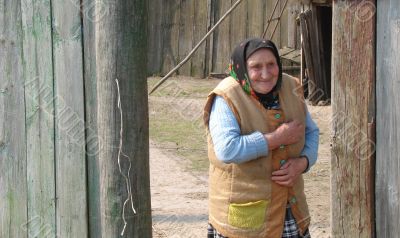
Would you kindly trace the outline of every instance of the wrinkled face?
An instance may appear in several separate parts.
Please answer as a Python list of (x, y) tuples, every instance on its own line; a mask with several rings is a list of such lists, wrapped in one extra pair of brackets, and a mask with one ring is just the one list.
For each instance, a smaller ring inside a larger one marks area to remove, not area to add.
[(247, 61), (247, 68), (248, 74), (250, 81), (251, 86), (254, 91), (264, 94), (269, 93), (273, 89), (277, 82), (279, 74), (279, 67), (275, 57), (271, 50), (263, 48), (258, 50), (251, 54)]

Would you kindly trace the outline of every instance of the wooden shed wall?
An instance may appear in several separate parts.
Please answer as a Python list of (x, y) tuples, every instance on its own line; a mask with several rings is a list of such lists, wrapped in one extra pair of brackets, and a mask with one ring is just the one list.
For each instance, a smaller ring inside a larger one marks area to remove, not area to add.
[[(121, 106), (124, 111), (122, 122), (129, 121), (131, 125), (124, 130), (122, 141), (128, 145), (123, 151), (122, 167), (127, 169), (125, 156), (131, 156), (132, 168), (129, 174), (129, 190), (135, 193), (131, 198), (140, 213), (135, 217), (126, 210), (127, 225), (125, 236), (150, 237), (151, 227), (148, 170), (148, 137), (147, 102), (146, 60), (147, 38), (146, 29), (147, 5), (145, 0), (121, 1), (127, 4), (110, 4), (124, 9), (114, 9), (105, 3), (93, 0), (83, 1), (78, 0), (56, 1), (0, 0), (0, 237), (118, 237), (124, 224), (120, 217), (127, 192), (125, 175), (109, 176), (122, 182), (114, 184), (103, 182), (111, 169), (116, 167), (119, 132), (119, 126), (105, 126), (117, 136), (104, 143), (106, 136), (100, 137), (105, 130), (98, 130), (101, 117), (97, 112), (99, 104), (97, 94), (106, 95), (99, 92), (99, 83), (105, 76), (118, 72), (117, 76), (103, 81), (113, 82), (116, 77), (121, 84)], [(98, 33), (108, 25), (97, 22), (111, 16), (126, 24), (109, 27), (119, 34)], [(99, 152), (105, 148), (114, 150), (113, 159), (99, 160)], [(114, 95), (113, 113), (106, 112), (102, 114), (118, 117), (116, 99)], [(105, 63), (98, 65), (99, 58), (113, 66), (118, 64), (118, 70), (109, 69)], [(117, 55), (119, 64), (114, 63), (118, 61), (98, 49), (111, 51)], [(96, 48), (99, 39), (104, 39), (104, 46)], [(115, 166), (100, 167), (105, 160)], [(101, 201), (104, 194), (119, 190)], [(106, 235), (112, 229), (116, 230), (114, 235)], [(100, 222), (100, 218), (105, 218), (106, 222)], [(106, 92), (116, 94), (116, 90)], [(98, 79), (97, 74), (103, 75)]]
[[(149, 30), (148, 71), (149, 75), (156, 74), (163, 75), (167, 73), (184, 58), (187, 54), (237, 0), (206, 0), (202, 1), (190, 0), (172, 0), (168, 1), (158, 0), (149, 0)], [(231, 52), (235, 46), (242, 40), (249, 37), (260, 37), (273, 10), (275, 1), (255, 0), (248, 1), (244, 0), (216, 30), (185, 65), (179, 70), (177, 74), (204, 77), (211, 72), (222, 73), (226, 71)], [(292, 3), (286, 7), (273, 39), (278, 47), (288, 46), (288, 16), (290, 11), (300, 10), (300, 3)], [(274, 15), (274, 18), (279, 16), (285, 1), (280, 1)], [(271, 36), (276, 21), (272, 21), (267, 36)]]
[(376, 221), (377, 237), (398, 237), (400, 232), (400, 173), (400, 93), (400, 31), (400, 6), (398, 0), (377, 0), (377, 58), (376, 62), (377, 76), (376, 86), (377, 112), (376, 161)]

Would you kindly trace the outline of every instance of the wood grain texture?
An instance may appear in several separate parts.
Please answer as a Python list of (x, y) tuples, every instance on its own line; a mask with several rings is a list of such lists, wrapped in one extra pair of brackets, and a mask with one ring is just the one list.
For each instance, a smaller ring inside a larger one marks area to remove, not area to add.
[(122, 121), (124, 126), (122, 139), (123, 143), (123, 153), (127, 156), (121, 155), (120, 159), (123, 172), (126, 176), (131, 163), (129, 180), (133, 199), (133, 204), (138, 214), (133, 214), (128, 203), (125, 209), (125, 214), (127, 225), (124, 237), (151, 237), (152, 230), (151, 221), (149, 166), (148, 110), (146, 70), (147, 60), (147, 4), (145, 0), (137, 0), (129, 1), (119, 0), (114, 3), (108, 5), (109, 15), (99, 21), (96, 27), (96, 66), (98, 110), (97, 122), (99, 135), (103, 143), (99, 155), (100, 176), (101, 220), (101, 231), (102, 237), (119, 237), (124, 225), (122, 218), (122, 211), (124, 202), (128, 197), (126, 184), (123, 175), (119, 173), (118, 159), (118, 149), (120, 141), (120, 113), (117, 106), (117, 90), (115, 79), (119, 80), (120, 86), (121, 106), (123, 113)]
[[(269, 27), (265, 38), (273, 41), (279, 49), (281, 47), (280, 42), (280, 30), (281, 29), (277, 29), (272, 40), (271, 38), (274, 28), (277, 23), (277, 21), (275, 20), (271, 21), (271, 22)], [(274, 14), (273, 12), (276, 1), (277, 0), (269, 0), (271, 1), (266, 1), (266, 11), (267, 21), (272, 15), (272, 19), (273, 18), (279, 17), (280, 11), (280, 4), (279, 2)], [(278, 23), (278, 28), (279, 28), (279, 21)], [(266, 22), (265, 24), (267, 25), (268, 23)], [(282, 0), (278, 0), (280, 1)]]
[[(208, 5), (207, 1), (194, 1), (194, 11), (193, 34), (193, 47), (198, 44), (207, 32), (207, 24), (209, 13)], [(206, 76), (206, 67), (207, 63), (206, 54), (207, 47), (209, 44), (210, 38), (204, 43), (203, 43), (193, 56), (191, 66), (191, 76), (203, 78)]]
[(87, 221), (86, 172), (84, 116), (84, 95), (82, 41), (82, 29), (80, 11), (80, 1), (76, 0), (66, 1), (58, 0), (52, 2), (53, 30), (53, 58), (54, 64), (55, 102), (55, 113), (56, 119), (55, 124), (56, 166), (56, 192), (57, 200), (56, 204), (57, 228), (57, 235), (61, 237), (88, 237), (88, 231)]
[(54, 135), (54, 102), (53, 79), (52, 45), (51, 26), (51, 6), (50, 1), (37, 1), (21, 0), (22, 10), (23, 40), (23, 49), (25, 80), (26, 127), (27, 139), (27, 175), (28, 197), (28, 222), (27, 227), (29, 236), (43, 236), (47, 235), (52, 236), (56, 236), (55, 199), (55, 181), (54, 164), (55, 160)]
[[(180, 0), (173, 0), (169, 1), (164, 1), (163, 28), (162, 26), (163, 34), (163, 56), (162, 71), (162, 75), (166, 74), (178, 64), (179, 50), (179, 41), (180, 19)], [(190, 28), (193, 26), (189, 26)], [(179, 75), (179, 69), (178, 72)]]
[(148, 40), (149, 38), (148, 47), (148, 55), (147, 53), (148, 61), (147, 69), (149, 75), (158, 74), (161, 72), (163, 59), (164, 55), (163, 54), (163, 46), (164, 44), (163, 33), (165, 25), (164, 20), (164, 14), (169, 14), (165, 12), (165, 8), (169, 1), (159, 0), (149, 0), (148, 5), (151, 9), (148, 14), (149, 14), (148, 29)]
[(279, 13), (283, 11), (283, 13), (280, 20), (280, 25), (279, 25), (276, 33), (275, 34), (279, 33), (280, 41), (280, 48), (282, 48), (288, 46), (288, 21), (289, 9), (290, 4), (288, 2), (285, 7), (285, 1), (280, 1), (280, 8)]
[[(231, 14), (230, 20), (231, 25), (230, 26), (230, 36), (231, 34), (230, 40), (231, 38), (230, 44), (231, 42), (230, 48), (232, 52), (236, 46), (241, 42), (247, 38), (248, 20), (247, 16), (248, 10), (248, 1), (244, 1), (240, 3), (240, 4)], [(233, 0), (232, 5), (235, 4)]]
[[(374, 237), (374, 148), (373, 123), (375, 112), (375, 27), (374, 14), (370, 19), (363, 21), (359, 20), (356, 9), (363, 1), (334, 1), (333, 8), (333, 19), (332, 84), (333, 88), (332, 109), (333, 116), (332, 159), (332, 179), (332, 237)], [(375, 5), (374, 1), (368, 1), (370, 5)]]
[(90, 237), (101, 237), (101, 222), (100, 199), (100, 188), (99, 165), (98, 157), (100, 140), (98, 135), (97, 126), (97, 90), (96, 69), (95, 26), (97, 20), (107, 16), (107, 12), (106, 5), (101, 2), (97, 2), (97, 17), (96, 14), (96, 0), (83, 0), (82, 5), (83, 41), (84, 85), (85, 98), (84, 100), (85, 110), (85, 146), (87, 165), (87, 190), (88, 212), (88, 221)]
[(248, 22), (247, 26), (248, 30), (247, 36), (250, 37), (261, 37), (262, 34), (264, 29), (264, 21), (266, 21), (265, 12), (265, 7), (266, 1), (262, 0), (253, 0), (251, 1), (247, 1), (248, 9)]
[[(189, 0), (181, 0), (180, 5), (180, 17), (178, 45), (178, 54), (177, 61), (180, 62), (184, 59), (193, 48), (194, 28), (195, 1)], [(179, 70), (180, 74), (185, 75), (191, 75), (192, 58), (183, 64)]]
[[(231, 43), (232, 39), (230, 34), (232, 17), (229, 16), (219, 25), (218, 30), (214, 35), (213, 50), (213, 65), (212, 72), (225, 72), (229, 63), (231, 54)], [(215, 23), (219, 20), (231, 6), (231, 0), (218, 0), (214, 2), (215, 4), (216, 12), (216, 16)]]
[(0, 215), (0, 237), (8, 238), (21, 237), (27, 237), (27, 186), (26, 175), (27, 171), (26, 158), (26, 134), (25, 121), (24, 88), (22, 36), (21, 17), (21, 8), (20, 1), (14, 1), (0, 0)]
[(400, 217), (400, 208), (399, 204), (400, 196), (400, 163), (399, 159), (400, 149), (399, 150), (400, 138), (399, 128), (400, 122), (400, 99), (399, 95), (400, 85), (400, 58), (399, 54), (400, 50), (400, 8), (398, 1), (388, 0), (378, 1), (377, 2), (377, 60), (376, 64), (377, 76), (377, 120), (376, 137), (377, 135), (376, 154), (376, 221), (377, 237), (394, 237), (398, 236), (400, 229), (399, 223)]

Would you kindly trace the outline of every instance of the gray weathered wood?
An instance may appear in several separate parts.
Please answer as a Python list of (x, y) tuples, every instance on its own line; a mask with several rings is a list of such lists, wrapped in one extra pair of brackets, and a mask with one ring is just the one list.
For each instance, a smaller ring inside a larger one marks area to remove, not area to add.
[[(193, 46), (197, 45), (203, 37), (207, 32), (207, 21), (209, 9), (208, 11), (208, 5), (207, 1), (194, 1), (194, 11), (193, 34)], [(207, 39), (207, 42), (202, 45), (193, 56), (192, 60), (191, 69), (191, 75), (197, 77), (204, 78), (206, 71), (206, 61), (207, 63), (206, 54), (206, 48), (209, 44), (210, 39)]]
[(149, 0), (148, 3), (149, 7), (152, 9), (149, 13), (148, 30), (149, 38), (147, 55), (148, 59), (148, 65), (147, 67), (149, 75), (158, 74), (160, 73), (162, 68), (163, 48), (164, 43), (163, 35), (163, 31), (164, 31), (163, 27), (165, 27), (163, 20), (164, 20), (164, 14), (168, 14), (165, 11), (165, 5), (169, 4), (170, 1), (160, 0)]
[[(108, 5), (109, 15), (99, 21), (96, 27), (96, 66), (98, 110), (97, 122), (99, 135), (103, 143), (99, 155), (101, 186), (100, 194), (102, 215), (101, 220), (101, 231), (102, 237), (119, 237), (124, 225), (122, 218), (122, 213), (124, 202), (128, 198), (127, 185), (123, 176), (119, 170), (118, 158), (121, 122), (118, 106), (117, 89), (115, 79), (119, 79), (120, 89), (121, 106), (123, 113), (122, 152), (127, 156), (121, 155), (120, 159), (122, 172), (129, 178), (129, 187), (132, 192), (133, 204), (138, 214), (133, 214), (129, 201), (125, 208), (125, 215), (127, 223), (124, 237), (151, 237), (152, 232), (151, 219), (149, 168), (148, 111), (146, 70), (147, 60), (146, 54), (147, 44), (147, 4), (145, 0), (135, 0), (131, 1), (119, 0)], [(131, 164), (130, 173), (128, 177), (129, 164)]]
[(23, 55), (25, 63), (24, 67), (25, 77), (25, 99), (26, 113), (27, 163), (28, 211), (28, 222), (27, 227), (29, 237), (42, 236), (56, 236), (55, 202), (54, 143), (54, 102), (53, 79), (52, 45), (51, 26), (51, 8), (50, 1), (37, 1), (21, 0), (22, 9), (23, 41)]
[[(181, 0), (180, 5), (180, 10), (179, 8), (180, 13), (179, 36), (178, 41), (179, 39), (178, 50), (178, 57), (177, 59), (179, 63), (186, 57), (193, 47), (194, 23), (195, 5), (194, 1), (188, 0)], [(191, 75), (191, 69), (192, 61), (191, 59), (184, 63), (179, 70), (180, 74), (185, 75)]]
[(164, 1), (165, 5), (164, 4), (163, 25), (163, 55), (162, 74), (165, 75), (173, 68), (178, 64), (179, 44), (180, 6), (180, 0), (172, 0), (170, 1)]
[(22, 43), (21, 10), (20, 1), (14, 1), (0, 0), (0, 215), (0, 237), (8, 238), (19, 237), (27, 237), (27, 209), (26, 158), (26, 142), (24, 92), (24, 83), (22, 51)]
[[(214, 62), (212, 72), (225, 72), (229, 63), (231, 54), (231, 41), (236, 39), (232, 39), (230, 34), (231, 24), (231, 16), (228, 16), (226, 20), (220, 24), (218, 31), (214, 35), (213, 50)], [(231, 6), (231, 0), (217, 0), (215, 2), (217, 10), (216, 18), (218, 21)]]
[[(377, 138), (376, 145), (376, 190), (375, 194), (376, 198), (376, 221), (377, 237), (397, 237), (400, 232), (400, 227), (399, 223), (400, 217), (400, 166), (399, 155), (400, 135), (399, 131), (400, 123), (400, 99), (399, 95), (400, 87), (400, 72), (399, 68), (400, 62), (399, 54), (400, 50), (400, 7), (397, 0), (378, 0), (377, 5), (377, 59), (376, 63), (377, 77), (377, 127), (376, 134)], [(368, 15), (364, 14), (361, 19), (367, 19)]]
[[(87, 163), (87, 190), (88, 212), (88, 221), (90, 237), (101, 237), (101, 227), (100, 190), (99, 164), (98, 155), (100, 141), (97, 130), (97, 93), (96, 68), (95, 33), (96, 15), (95, 0), (84, 0), (82, 3), (82, 14), (84, 49), (83, 48), (84, 66), (84, 87), (85, 97), (85, 136), (86, 140), (85, 147)], [(101, 3), (97, 6), (98, 18), (107, 17), (107, 10), (106, 5)]]
[(231, 51), (241, 42), (247, 37), (247, 30), (248, 26), (247, 21), (247, 13), (248, 11), (247, 6), (248, 1), (244, 1), (231, 13), (230, 20), (230, 32), (231, 38), (230, 36), (231, 42), (230, 40), (231, 45), (230, 47)]
[(288, 6), (287, 19), (287, 27), (286, 25), (287, 33), (287, 39), (288, 43), (287, 46), (291, 48), (296, 48), (297, 40), (298, 42), (297, 35), (297, 26), (296, 19), (299, 13), (299, 9), (298, 11), (300, 5), (298, 2), (294, 2)]
[[(276, 31), (273, 38), (271, 39), (272, 34), (274, 30), (275, 25), (277, 22), (276, 20), (271, 22), (268, 30), (266, 36), (266, 38), (271, 40), (275, 43), (278, 48), (281, 48), (280, 41), (280, 29), (278, 29)], [(276, 0), (272, 0), (274, 1), (266, 1), (266, 11), (267, 19), (270, 18), (271, 14), (273, 14), (271, 18), (275, 18), (279, 16), (280, 12), (280, 3), (278, 3), (278, 6), (274, 14), (273, 11), (274, 7), (276, 2)], [(278, 24), (278, 28), (279, 28), (279, 22)], [(267, 25), (267, 23), (264, 24)]]
[(247, 1), (248, 9), (248, 22), (247, 26), (248, 30), (247, 37), (259, 37), (262, 35), (264, 28), (264, 21), (266, 21), (265, 12), (265, 4), (266, 4), (264, 0), (254, 0), (250, 1)]
[(85, 144), (84, 117), (84, 103), (82, 42), (80, 8), (80, 0), (63, 1), (59, 0), (52, 2), (53, 30), (53, 49), (54, 71), (55, 95), (56, 93), (55, 107), (56, 125), (55, 123), (56, 167), (56, 192), (57, 200), (56, 205), (57, 225), (57, 235), (61, 237), (88, 237), (87, 217), (86, 176)]
[(288, 46), (288, 26), (289, 28), (288, 22), (288, 18), (289, 12), (288, 8), (290, 4), (287, 3), (285, 7), (285, 1), (287, 0), (283, 1), (281, 0), (280, 3), (280, 11), (278, 12), (282, 12), (283, 10), (283, 13), (280, 20), (280, 24), (278, 28), (279, 32), (274, 33), (280, 35), (280, 48), (285, 47), (283, 46)]
[[(336, 0), (333, 5), (332, 81), (333, 87), (332, 110), (333, 115), (332, 154), (332, 179), (332, 237), (374, 237), (374, 153), (374, 128), (373, 124), (375, 108), (375, 58), (375, 21), (374, 16), (366, 21), (360, 21), (357, 17), (357, 5), (363, 2), (362, 0), (353, 1), (347, 0)], [(367, 3), (374, 5), (372, 0)]]

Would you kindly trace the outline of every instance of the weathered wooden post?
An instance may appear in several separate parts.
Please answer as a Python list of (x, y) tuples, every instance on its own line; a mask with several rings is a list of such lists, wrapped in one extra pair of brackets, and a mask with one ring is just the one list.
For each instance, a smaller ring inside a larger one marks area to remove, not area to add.
[[(147, 61), (147, 0), (117, 0), (112, 2), (100, 3), (108, 6), (101, 6), (97, 9), (107, 9), (107, 14), (98, 13), (96, 21), (96, 65), (98, 112), (97, 118), (98, 134), (101, 142), (99, 152), (100, 199), (101, 223), (101, 237), (119, 237), (122, 231), (124, 231), (124, 237), (151, 237), (150, 187), (149, 180), (148, 110), (146, 73)], [(121, 105), (121, 112), (118, 107), (118, 91), (116, 78), (119, 82)], [(122, 149), (120, 155), (120, 165), (118, 161), (120, 149), (120, 138), (122, 142)], [(133, 205), (137, 213), (133, 213), (130, 199), (132, 199)], [(121, 126), (123, 126), (121, 139), (120, 134)], [(122, 111), (122, 121), (119, 119)], [(132, 197), (127, 191), (131, 190)], [(128, 180), (123, 176), (129, 176)], [(125, 219), (127, 223), (124, 229)], [(125, 214), (123, 219), (123, 209)], [(122, 174), (119, 166), (121, 165)]]
[(333, 92), (332, 105), (333, 120), (332, 163), (332, 237), (374, 237), (374, 157), (375, 141), (374, 137), (375, 93), (375, 0), (334, 0), (333, 6), (332, 79)]
[(376, 223), (377, 237), (398, 237), (400, 232), (400, 227), (399, 223), (400, 217), (400, 155), (400, 136), (399, 132), (400, 122), (400, 98), (399, 94), (400, 88), (400, 73), (399, 69), (400, 61), (400, 6), (396, 0), (379, 0), (377, 3), (377, 57), (376, 65), (377, 73), (377, 118), (377, 132), (376, 136), (377, 140), (376, 161)]
[(25, 138), (26, 134), (24, 96), (24, 83), (22, 49), (22, 43), (23, 37), (21, 25), (13, 22), (21, 22), (21, 1), (8, 1), (0, 0), (0, 237), (27, 237), (27, 233), (28, 229), (22, 229), (22, 225), (26, 228), (28, 211), (27, 202), (27, 183), (25, 175), (27, 174), (27, 165), (26, 156), (27, 146), (26, 142), (20, 143), (21, 138)]

